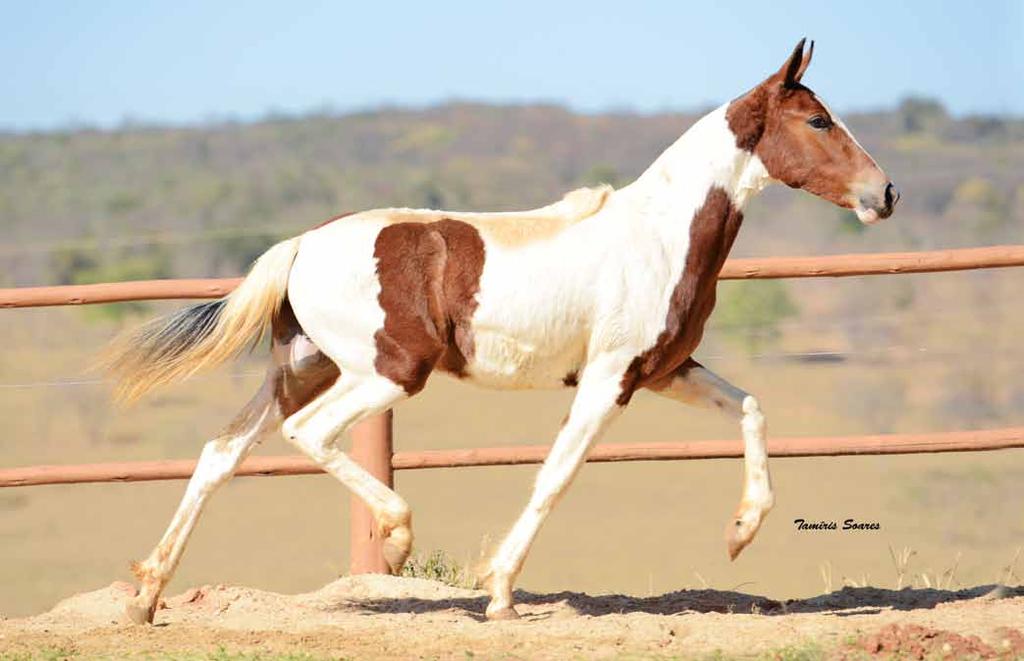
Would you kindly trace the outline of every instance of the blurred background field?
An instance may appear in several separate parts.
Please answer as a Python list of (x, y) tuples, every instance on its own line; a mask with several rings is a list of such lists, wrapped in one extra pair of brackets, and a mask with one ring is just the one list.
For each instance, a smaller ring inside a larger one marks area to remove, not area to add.
[[(576, 113), (557, 106), (450, 103), (424, 109), (341, 114), (326, 112), (172, 128), (153, 125), (0, 133), (0, 287), (146, 278), (238, 275), (269, 244), (346, 210), (392, 205), (476, 209), (526, 208), (548, 203), (576, 185), (629, 182), (699, 114)], [(733, 565), (727, 561), (721, 532), (739, 497), (741, 463), (733, 460), (588, 466), (553, 516), (526, 567), (521, 586), (533, 590), (626, 591), (639, 595), (707, 585), (783, 597), (807, 596), (847, 581), (892, 587), (897, 579), (889, 549), (914, 548), (906, 582), (925, 584), (954, 567), (953, 586), (999, 580), (1024, 540), (1024, 456), (1014, 451), (924, 457), (788, 459), (773, 462), (778, 504), (755, 544)], [(761, 398), (774, 436), (972, 429), (1024, 424), (1022, 271), (1001, 271), (825, 280), (724, 283), (699, 360)], [(891, 110), (849, 115), (845, 121), (904, 191), (898, 214), (878, 227), (864, 229), (851, 215), (798, 192), (772, 188), (751, 206), (733, 256), (842, 253), (1019, 243), (1024, 223), (1024, 121), (1010, 117), (950, 116), (939, 101), (909, 97)], [(158, 394), (132, 410), (112, 409), (106, 385), (84, 370), (98, 349), (121, 327), (176, 307), (175, 303), (4, 311), (0, 359), (0, 466), (189, 457), (245, 402), (262, 377), (260, 354)], [(163, 530), (185, 486), (180, 482), (0, 490), (0, 613), (10, 616), (40, 611), (65, 595), (128, 577), (127, 563), (146, 554)], [(202, 521), (170, 591), (201, 583), (239, 583), (286, 592), (311, 589), (346, 571), (347, 493), (326, 476), (235, 480), (219, 493)], [(396, 411), (396, 447), (409, 449), (548, 443), (567, 407), (572, 392), (504, 393), (482, 391), (436, 376), (425, 393)], [(418, 550), (444, 549), (459, 563), (471, 564), (524, 505), (535, 467), (399, 472), (396, 485), (413, 505)], [(644, 394), (610, 431), (608, 442), (737, 438), (734, 423)], [(794, 518), (880, 521), (881, 532), (798, 533), (791, 522)], [(290, 452), (274, 438), (260, 452)]]

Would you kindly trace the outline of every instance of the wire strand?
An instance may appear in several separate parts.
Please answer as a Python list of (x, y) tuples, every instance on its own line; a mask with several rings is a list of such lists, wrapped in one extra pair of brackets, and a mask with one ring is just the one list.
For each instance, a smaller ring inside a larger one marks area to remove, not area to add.
[(84, 237), (54, 242), (21, 244), (17, 246), (0, 246), (0, 257), (34, 254), (43, 254), (82, 249), (97, 251), (144, 245), (177, 245), (205, 241), (213, 241), (218, 239), (294, 235), (308, 230), (311, 226), (295, 227), (289, 226), (255, 227), (235, 227), (188, 233), (156, 232), (149, 234), (101, 239)]
[[(924, 346), (902, 345), (892, 345), (885, 347), (853, 351), (833, 350), (763, 352), (751, 354), (739, 352), (724, 354), (718, 353), (697, 356), (702, 361), (717, 361), (744, 358), (759, 361), (766, 361), (805, 358), (846, 359), (867, 356), (873, 356), (905, 352), (918, 362), (922, 359), (926, 362), (936, 362), (962, 356), (999, 355), (1005, 364), (1007, 357), (1006, 352), (996, 350), (982, 351), (975, 349), (960, 351), (935, 350)], [(107, 379), (75, 379), (59, 380), (13, 383), (0, 383), (0, 389), (11, 390), (20, 390), (93, 386), (109, 383)], [(242, 377), (263, 374), (264, 370), (247, 370), (228, 373), (228, 377)], [(190, 378), (194, 381), (206, 381), (221, 377), (217, 375), (203, 375)]]
[[(98, 385), (111, 382), (109, 380), (97, 378), (97, 379), (60, 380), (16, 383), (0, 383), (0, 389), (25, 389), (91, 386)], [(255, 375), (264, 373), (264, 370), (250, 370), (246, 371), (231, 372), (226, 376), (233, 377), (238, 377)], [(191, 377), (191, 381), (206, 381), (214, 379), (219, 377), (213, 375)]]

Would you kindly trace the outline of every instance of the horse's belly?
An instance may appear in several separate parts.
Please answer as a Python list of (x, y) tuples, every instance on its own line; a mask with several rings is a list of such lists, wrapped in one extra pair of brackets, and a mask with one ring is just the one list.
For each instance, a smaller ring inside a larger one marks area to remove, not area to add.
[(554, 388), (574, 385), (581, 365), (584, 359), (585, 342), (576, 338), (563, 338), (557, 342), (552, 342), (550, 338), (531, 338), (520, 335), (491, 330), (473, 329), (474, 348), (472, 357), (467, 366), (466, 377), (475, 383), (489, 387), (506, 389), (527, 388)]

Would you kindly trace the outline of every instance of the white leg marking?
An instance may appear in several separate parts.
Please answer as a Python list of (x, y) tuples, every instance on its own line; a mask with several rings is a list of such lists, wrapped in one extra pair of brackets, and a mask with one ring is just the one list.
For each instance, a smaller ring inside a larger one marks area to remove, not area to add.
[(728, 552), (731, 559), (735, 559), (742, 550), (752, 541), (764, 519), (774, 504), (774, 500), (767, 460), (766, 441), (766, 422), (756, 399), (748, 394), (742, 401), (743, 417), (741, 423), (744, 442), (744, 452), (745, 458), (743, 495), (735, 516), (726, 533)]
[(133, 563), (132, 569), (141, 583), (139, 595), (126, 606), (126, 613), (132, 621), (139, 624), (152, 622), (161, 592), (172, 577), (186, 545), (207, 501), (217, 488), (226, 482), (264, 434), (271, 430), (279, 421), (273, 411), (273, 381), (269, 379), (258, 393), (222, 436), (205, 444), (194, 473), (189, 482), (182, 500), (160, 542), (144, 561)]
[(727, 526), (726, 539), (729, 556), (733, 560), (751, 542), (774, 503), (766, 450), (766, 422), (756, 398), (735, 387), (696, 362), (682, 367), (677, 376), (655, 392), (684, 403), (710, 408), (718, 408), (733, 417), (740, 419), (744, 445), (744, 477), (743, 494), (736, 513)]
[(297, 447), (355, 493), (373, 512), (384, 540), (385, 557), (393, 573), (399, 573), (412, 546), (411, 511), (404, 499), (361, 467), (336, 446), (335, 439), (357, 421), (386, 410), (407, 396), (403, 389), (384, 377), (354, 377), (344, 373), (336, 383), (305, 407), (285, 420), (282, 430), (286, 439)]
[(512, 586), (521, 569), (526, 556), (541, 526), (580, 468), (591, 445), (621, 409), (615, 402), (621, 391), (621, 370), (600, 369), (591, 365), (585, 370), (568, 418), (558, 435), (548, 456), (538, 474), (530, 501), (490, 561), (484, 580), (491, 594), (491, 600), (486, 610), (488, 619), (508, 619), (517, 617), (512, 602)]

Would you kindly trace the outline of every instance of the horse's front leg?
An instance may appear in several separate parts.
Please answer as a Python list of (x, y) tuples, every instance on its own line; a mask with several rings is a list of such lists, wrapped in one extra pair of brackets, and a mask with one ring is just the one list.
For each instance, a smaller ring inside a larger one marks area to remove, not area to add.
[(518, 617), (512, 603), (512, 589), (527, 554), (541, 526), (557, 502), (564, 493), (584, 462), (589, 448), (624, 405), (619, 402), (622, 397), (622, 375), (628, 361), (609, 359), (590, 363), (582, 374), (570, 412), (537, 476), (529, 503), (491, 559), (482, 580), (492, 597), (486, 611), (487, 619), (513, 619)]
[(755, 397), (730, 384), (692, 359), (688, 359), (671, 377), (649, 387), (654, 392), (685, 403), (708, 408), (716, 408), (740, 420), (744, 444), (745, 464), (743, 494), (736, 513), (727, 526), (725, 535), (730, 558), (734, 559), (752, 540), (774, 503), (774, 499), (767, 461), (765, 418)]

